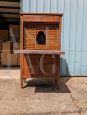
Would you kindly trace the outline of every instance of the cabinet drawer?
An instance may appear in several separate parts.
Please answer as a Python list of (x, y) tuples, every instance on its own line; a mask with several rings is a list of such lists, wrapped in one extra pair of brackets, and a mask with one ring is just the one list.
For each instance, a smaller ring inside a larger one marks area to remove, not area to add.
[(59, 17), (57, 16), (37, 16), (39, 17), (35, 16), (31, 15), (32, 16), (26, 16), (26, 14), (23, 18), (25, 22), (59, 22)]

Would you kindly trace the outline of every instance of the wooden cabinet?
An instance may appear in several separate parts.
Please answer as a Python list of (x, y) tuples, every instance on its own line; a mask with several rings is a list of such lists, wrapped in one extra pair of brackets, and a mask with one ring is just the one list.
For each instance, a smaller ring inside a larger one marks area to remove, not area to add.
[(21, 86), (23, 89), (23, 80), (28, 78), (35, 77), (33, 78), (42, 77), (40, 78), (45, 77), (43, 78), (49, 77), (53, 77), (55, 81), (55, 82), (59, 80), (60, 72), (60, 55), (65, 53), (63, 52), (61, 52), (61, 34), (62, 18), (62, 14), (37, 14), (21, 13), (21, 21), (20, 36), (21, 34), (20, 41), (20, 51), (17, 51), (17, 53), (20, 53), (20, 62), (21, 68), (20, 66), (21, 72)]

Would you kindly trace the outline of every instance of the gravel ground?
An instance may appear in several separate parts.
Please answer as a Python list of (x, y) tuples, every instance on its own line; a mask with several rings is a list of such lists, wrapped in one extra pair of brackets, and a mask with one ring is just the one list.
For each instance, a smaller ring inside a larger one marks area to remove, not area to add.
[(58, 89), (54, 86), (52, 81), (50, 80), (32, 79), (27, 81), (29, 86), (23, 89), (20, 88), (20, 71), (19, 69), (7, 70), (3, 69), (1, 70), (0, 71), (0, 115), (87, 115), (87, 77), (69, 77), (61, 78), (60, 85), (59, 89)]

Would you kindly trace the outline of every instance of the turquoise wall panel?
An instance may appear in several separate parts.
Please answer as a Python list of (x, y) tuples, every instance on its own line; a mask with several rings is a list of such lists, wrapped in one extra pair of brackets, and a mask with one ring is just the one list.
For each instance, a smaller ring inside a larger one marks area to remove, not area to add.
[(62, 44), (61, 48), (64, 52), (65, 50), (65, 55), (61, 57), (61, 74), (67, 76), (65, 75), (81, 76), (79, 75), (83, 76), (81, 75), (87, 76), (87, 0), (21, 0), (21, 11), (24, 12), (36, 12), (53, 13), (64, 13), (63, 17), (62, 26), (62, 34), (61, 36), (62, 40)]

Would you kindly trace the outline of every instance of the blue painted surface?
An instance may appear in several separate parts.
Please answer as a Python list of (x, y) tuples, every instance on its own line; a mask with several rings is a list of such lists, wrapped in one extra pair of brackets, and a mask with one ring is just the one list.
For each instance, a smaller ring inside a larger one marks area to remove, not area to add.
[(84, 76), (82, 75), (87, 76), (87, 0), (26, 0), (26, 3), (25, 0), (21, 0), (21, 11), (26, 12), (37, 12), (54, 13), (64, 13), (63, 19), (62, 24), (63, 22), (62, 33), (62, 44), (61, 49), (65, 51), (65, 56), (62, 56), (61, 59), (61, 74), (64, 75), (70, 75), (68, 74), (75, 76)]

